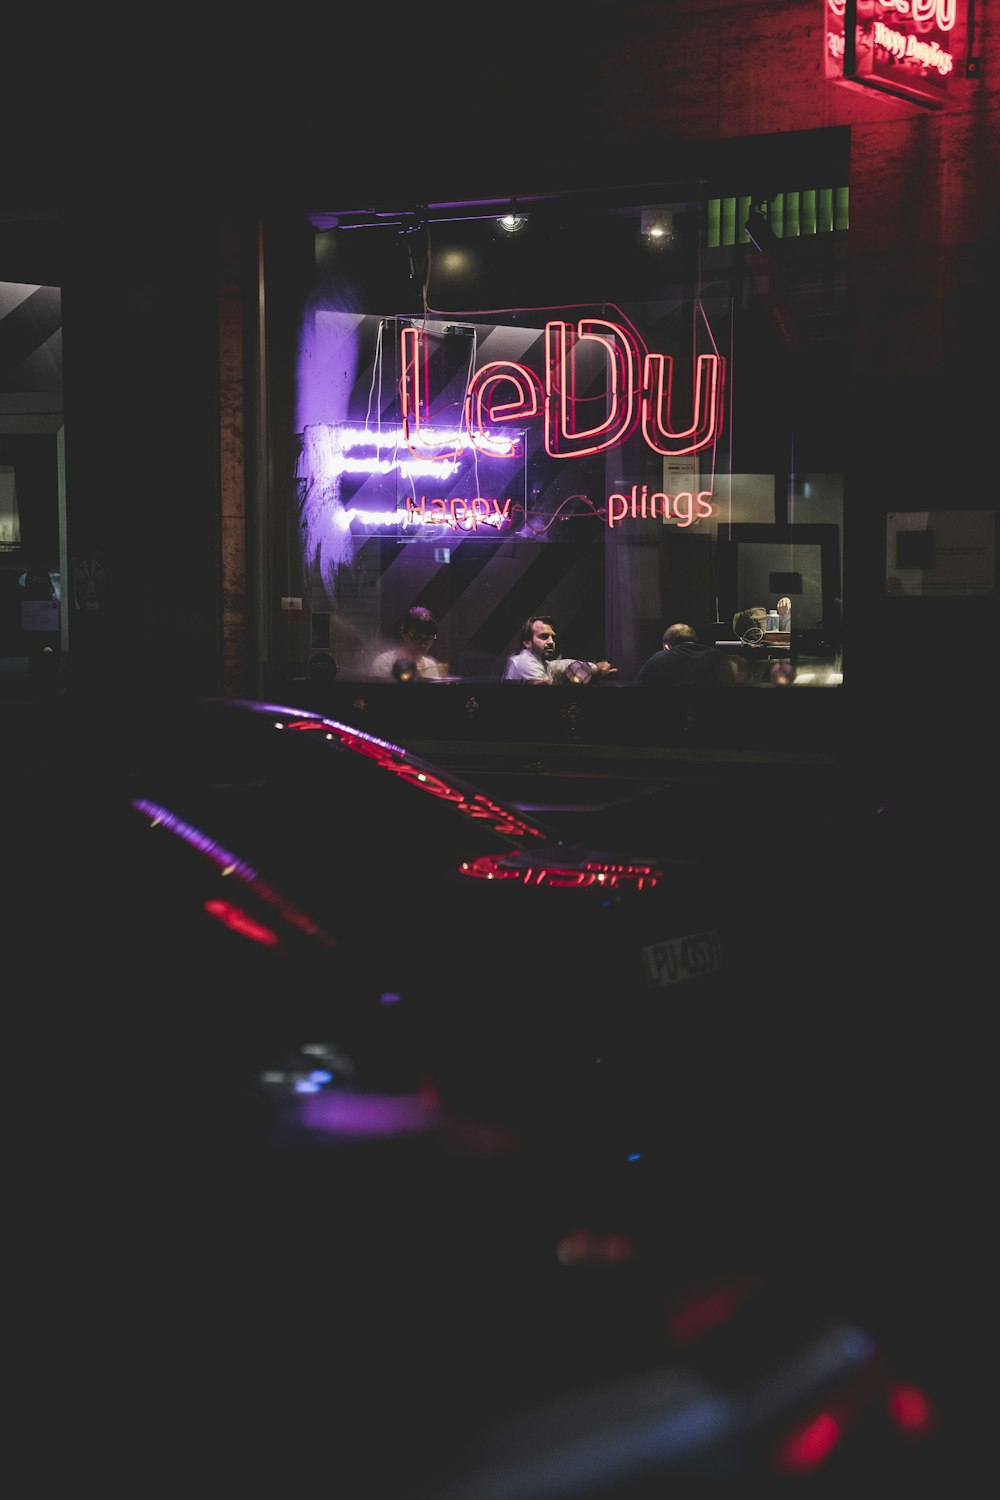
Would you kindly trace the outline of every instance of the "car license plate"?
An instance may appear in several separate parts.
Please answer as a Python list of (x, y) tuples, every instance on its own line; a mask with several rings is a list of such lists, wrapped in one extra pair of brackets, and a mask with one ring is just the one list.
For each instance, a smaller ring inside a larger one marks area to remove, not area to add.
[(666, 988), (690, 979), (700, 978), (718, 971), (722, 964), (721, 945), (718, 932), (712, 929), (649, 945), (643, 949), (648, 981), (651, 987)]

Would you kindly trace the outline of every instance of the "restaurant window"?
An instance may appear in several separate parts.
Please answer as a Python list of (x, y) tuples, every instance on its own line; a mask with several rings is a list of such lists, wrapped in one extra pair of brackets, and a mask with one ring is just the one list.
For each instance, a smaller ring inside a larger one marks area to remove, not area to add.
[[(68, 587), (69, 567), (63, 406), (62, 329), (62, 294), (59, 286), (0, 279), (0, 693), (57, 689), (69, 641)], [(29, 216), (5, 237), (3, 264), (20, 276), (54, 271), (48, 218), (40, 214), (38, 222)]]
[(319, 655), (331, 658), (340, 679), (365, 680), (410, 605), (426, 606), (439, 624), (434, 652), (458, 681), (497, 681), (529, 613), (552, 614), (567, 654), (615, 662), (626, 685), (675, 619), (745, 655), (739, 612), (792, 600), (788, 650), (801, 685), (840, 683), (843, 524), (842, 422), (846, 188), (784, 189), (770, 200), (722, 193), (693, 197), (659, 184), (636, 190), (310, 214), (309, 249), (287, 362), (294, 370), (286, 463), (292, 503), (275, 524), (270, 656), (277, 678), (301, 675)]

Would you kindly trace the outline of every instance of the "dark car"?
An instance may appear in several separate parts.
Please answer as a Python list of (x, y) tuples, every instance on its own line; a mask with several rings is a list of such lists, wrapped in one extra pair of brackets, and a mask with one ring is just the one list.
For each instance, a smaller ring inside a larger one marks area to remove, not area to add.
[(52, 891), (68, 880), (73, 894), (59, 906), (58, 930), (113, 987), (128, 986), (132, 1004), (162, 1004), (160, 1026), (253, 1049), (261, 1067), (301, 1040), (331, 1037), (343, 1044), (378, 1031), (380, 1066), (393, 1067), (382, 1033), (399, 1032), (402, 1068), (422, 1063), (442, 1096), (472, 1115), (513, 1125), (544, 1112), (553, 1124), (585, 1097), (590, 1115), (617, 1093), (614, 1127), (624, 1149), (642, 1144), (627, 1133), (646, 1103), (634, 1072), (648, 1073), (659, 1098), (675, 1097), (691, 1067), (690, 1054), (678, 1067), (678, 1039), (740, 1028), (748, 984), (776, 982), (783, 956), (734, 892), (727, 898), (711, 865), (658, 837), (649, 848), (595, 848), (565, 839), (528, 814), (394, 744), (337, 720), (279, 705), (219, 699), (74, 729), (45, 794), (59, 809), (46, 838), (45, 867)]
[[(61, 1359), (89, 1445), (100, 1441), (96, 1407), (115, 1423), (101, 1466), (153, 1469), (168, 1485), (260, 1494), (325, 1484), (359, 1500), (632, 1500), (863, 1474), (910, 1485), (924, 1473), (937, 1417), (917, 1349), (879, 1322), (848, 1276), (831, 1275), (832, 1246), (851, 1238), (841, 1204), (816, 1189), (814, 1164), (842, 1127), (818, 1128), (829, 1096), (787, 1032), (787, 1010), (765, 1004), (804, 969), (814, 937), (806, 908), (773, 924), (741, 881), (720, 882), (717, 859), (651, 825), (648, 843), (617, 847), (558, 836), (532, 814), (359, 727), (284, 705), (219, 699), (58, 717), (22, 759), (7, 840), (19, 878), (8, 909), (8, 947), (23, 957), (24, 1118), (44, 1168), (29, 1195)], [(808, 973), (820, 1004), (831, 973), (826, 957)]]

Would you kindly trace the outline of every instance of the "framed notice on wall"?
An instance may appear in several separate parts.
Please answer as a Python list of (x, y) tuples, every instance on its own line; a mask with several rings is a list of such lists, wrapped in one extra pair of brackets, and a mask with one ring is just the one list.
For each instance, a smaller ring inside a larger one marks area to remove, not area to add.
[(985, 597), (994, 595), (996, 564), (996, 512), (985, 510), (928, 512), (910, 511), (889, 513), (887, 517), (886, 594), (891, 597), (944, 597), (948, 596)]

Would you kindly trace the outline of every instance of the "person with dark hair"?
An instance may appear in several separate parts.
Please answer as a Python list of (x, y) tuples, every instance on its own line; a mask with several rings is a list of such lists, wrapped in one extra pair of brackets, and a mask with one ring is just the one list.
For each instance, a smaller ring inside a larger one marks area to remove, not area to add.
[(401, 682), (438, 679), (447, 675), (447, 665), (438, 661), (429, 651), (437, 637), (437, 621), (430, 610), (422, 606), (412, 606), (406, 612), (399, 626), (399, 643), (378, 654), (371, 664), (371, 674), (380, 677), (392, 677)]
[(507, 659), (502, 678), (506, 681), (555, 684), (565, 682), (580, 684), (588, 683), (594, 676), (602, 677), (616, 673), (618, 669), (606, 660), (594, 662), (561, 657), (557, 653), (555, 620), (550, 616), (534, 615), (525, 619), (520, 631), (521, 650)]
[(734, 669), (731, 659), (713, 645), (700, 642), (693, 627), (686, 623), (678, 622), (667, 627), (663, 634), (661, 648), (644, 662), (637, 673), (636, 682), (643, 687), (708, 686), (730, 685), (734, 680)]

